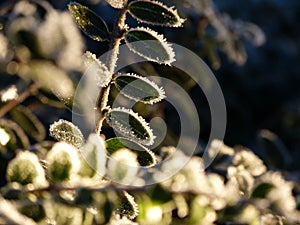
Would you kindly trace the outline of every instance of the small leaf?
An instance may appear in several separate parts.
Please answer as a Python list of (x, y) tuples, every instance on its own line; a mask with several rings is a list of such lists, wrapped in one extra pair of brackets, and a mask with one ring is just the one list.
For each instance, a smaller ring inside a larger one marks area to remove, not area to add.
[(80, 158), (79, 160), (77, 149), (75, 149), (72, 145), (62, 142), (58, 142), (60, 143), (56, 143), (53, 147), (48, 153), (46, 157), (47, 165), (47, 174), (50, 179), (51, 180), (55, 182), (61, 182), (66, 181), (71, 179), (73, 174), (77, 173), (80, 167)]
[(273, 184), (264, 182), (265, 183), (262, 183), (258, 185), (255, 188), (252, 193), (252, 197), (257, 198), (265, 198), (270, 191), (274, 188), (274, 185)]
[(136, 113), (129, 109), (121, 108), (114, 108), (116, 109), (111, 109), (106, 115), (106, 119), (108, 123), (113, 129), (121, 134), (126, 137), (133, 140), (145, 145), (149, 145), (153, 144), (155, 138), (152, 132), (152, 131), (148, 125), (145, 120)]
[(146, 0), (140, 0), (136, 1), (132, 1), (128, 6), (129, 13), (136, 19), (140, 22), (142, 22), (157, 25), (176, 27), (182, 26), (182, 24), (185, 20), (181, 18), (180, 17), (177, 12), (177, 11), (172, 8), (173, 7), (169, 8), (168, 7), (159, 2)]
[(36, 140), (38, 141), (42, 141), (45, 137), (46, 135), (46, 131), (43, 125), (37, 117), (27, 108), (23, 106), (19, 105), (19, 106), (13, 109), (10, 113), (13, 119), (22, 127), (24, 131)]
[(146, 104), (152, 104), (160, 101), (165, 97), (165, 93), (163, 89), (158, 87), (155, 83), (144, 77), (136, 75), (137, 74), (119, 74), (115, 79), (114, 83), (118, 90), (125, 96), (136, 101), (138, 101), (142, 102)]
[(128, 30), (124, 35), (125, 40), (130, 50), (148, 60), (161, 64), (165, 64), (169, 65), (175, 61), (175, 54), (170, 44), (166, 42), (163, 36), (148, 28), (139, 27)]
[(44, 186), (48, 183), (46, 183), (44, 171), (41, 164), (40, 165), (39, 160), (35, 154), (27, 151), (25, 152), (19, 152), (15, 158), (9, 162), (6, 175), (9, 182), (16, 182), (21, 184), (24, 185), (31, 183), (38, 186)]
[(113, 7), (119, 9), (121, 9), (125, 7), (127, 0), (104, 0)]
[(119, 137), (115, 137), (117, 138), (113, 138), (106, 140), (106, 150), (110, 153), (108, 154), (112, 154), (121, 149), (127, 148), (128, 149), (136, 153), (137, 155), (137, 160), (141, 166), (145, 166), (145, 167), (154, 165), (156, 163), (156, 159), (154, 153), (148, 149), (141, 145), (128, 139)]
[(109, 158), (107, 165), (107, 175), (109, 179), (117, 183), (120, 183), (124, 185), (131, 185), (137, 179), (137, 175), (139, 168), (139, 164), (137, 160), (137, 155), (135, 152), (128, 150), (130, 149), (123, 148), (113, 153)]
[(51, 125), (50, 124), (49, 132), (50, 130), (50, 135), (59, 141), (64, 141), (78, 148), (82, 147), (84, 143), (84, 138), (79, 128), (72, 123), (68, 121), (61, 119), (60, 120), (55, 122)]
[(89, 73), (90, 72), (96, 75), (96, 81), (98, 86), (102, 87), (106, 87), (109, 83), (111, 80), (111, 74), (106, 66), (100, 60), (96, 58), (96, 55), (91, 53), (92, 52), (87, 51), (84, 55), (84, 62), (88, 68), (87, 72), (85, 73)]
[(69, 4), (69, 10), (74, 18), (76, 22), (79, 26), (88, 36), (94, 40), (99, 41), (109, 40), (109, 32), (106, 23), (98, 16), (91, 10), (86, 7), (81, 5), (81, 4), (74, 2), (73, 2)]
[(28, 149), (29, 145), (29, 141), (27, 136), (19, 125), (14, 122), (10, 120), (2, 119), (0, 119), (0, 129), (3, 129), (3, 133), (4, 131), (9, 137), (8, 136), (9, 139), (7, 143), (4, 143), (8, 140), (3, 140), (7, 138), (7, 136), (2, 134), (0, 138), (1, 139), (0, 144), (0, 152), (5, 154), (10, 153), (8, 152), (14, 153), (17, 148), (24, 149)]
[(106, 159), (105, 144), (103, 139), (96, 134), (90, 134), (86, 144), (81, 148), (81, 154), (83, 158), (83, 162), (81, 163), (81, 167), (79, 172), (80, 176), (93, 177), (97, 174), (103, 176), (105, 175), (105, 167)]
[(137, 217), (139, 213), (138, 206), (134, 199), (134, 197), (129, 194), (125, 191), (124, 192), (124, 196), (121, 197), (120, 206), (117, 211), (121, 216), (126, 216), (130, 219), (133, 219)]

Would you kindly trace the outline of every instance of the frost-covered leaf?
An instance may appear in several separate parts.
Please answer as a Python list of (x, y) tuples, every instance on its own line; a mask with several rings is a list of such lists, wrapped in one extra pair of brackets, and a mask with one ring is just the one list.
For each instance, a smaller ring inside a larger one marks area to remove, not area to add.
[(160, 101), (165, 97), (165, 93), (163, 89), (159, 87), (155, 83), (144, 77), (136, 75), (137, 74), (132, 74), (126, 73), (128, 74), (120, 74), (115, 78), (114, 83), (118, 90), (125, 96), (136, 101), (138, 101), (142, 102), (146, 104), (152, 104)]
[(51, 125), (50, 124), (49, 132), (50, 130), (50, 135), (59, 141), (63, 141), (68, 143), (78, 148), (82, 147), (84, 143), (84, 138), (79, 128), (72, 123), (68, 121), (61, 119), (60, 120), (55, 122)]
[(181, 26), (184, 21), (184, 19), (180, 18), (180, 17), (177, 12), (177, 10), (174, 10), (173, 7), (170, 8), (166, 6), (161, 3), (156, 1), (143, 0), (139, 0), (137, 1), (132, 1), (128, 6), (129, 13), (140, 22), (150, 23), (150, 24), (166, 26), (175, 27)]
[(126, 137), (133, 140), (145, 145), (149, 145), (153, 144), (155, 138), (152, 131), (148, 125), (148, 123), (140, 116), (136, 113), (129, 109), (121, 108), (115, 108), (110, 110), (110, 111), (106, 113), (106, 119), (109, 125), (116, 131)]
[[(0, 92), (0, 101), (2, 102), (6, 102), (17, 99), (18, 95), (19, 97), (17, 87), (15, 85), (11, 85), (11, 86), (1, 91)], [(0, 35), (0, 41), (1, 39), (1, 33)]]
[(83, 31), (91, 38), (97, 41), (101, 41), (108, 40), (109, 38), (109, 32), (106, 23), (95, 13), (91, 10), (86, 7), (81, 5), (81, 4), (74, 2), (73, 2), (69, 4), (69, 10), (74, 18), (76, 22)]
[(86, 144), (81, 148), (81, 154), (83, 158), (83, 159), (79, 173), (82, 176), (92, 177), (96, 175), (96, 173), (99, 175), (104, 176), (105, 174), (105, 167), (106, 159), (105, 144), (103, 139), (96, 134), (91, 134), (88, 139)]
[(124, 8), (126, 4), (127, 0), (104, 0), (113, 7), (119, 9)]
[(143, 57), (148, 60), (161, 64), (165, 64), (169, 65), (175, 61), (175, 54), (170, 44), (166, 42), (163, 36), (148, 28), (139, 27), (137, 28), (133, 28), (126, 32), (124, 35), (125, 40), (130, 50)]
[(117, 183), (120, 183), (125, 185), (129, 185), (136, 181), (138, 170), (139, 168), (139, 164), (137, 160), (137, 154), (136, 154), (128, 149), (124, 148), (117, 151), (112, 154), (111, 155), (108, 161), (107, 168), (107, 175), (109, 179)]
[(22, 127), (25, 132), (36, 140), (38, 141), (42, 141), (45, 137), (46, 135), (46, 131), (43, 125), (37, 117), (27, 108), (23, 106), (19, 105), (19, 106), (13, 109), (10, 113), (14, 121), (15, 121)]
[(27, 151), (25, 152), (19, 152), (15, 158), (9, 163), (6, 176), (8, 181), (11, 182), (16, 182), (21, 184), (24, 185), (31, 183), (37, 186), (43, 186), (47, 184), (45, 178), (45, 174), (41, 164), (40, 165), (39, 160), (35, 154)]
[(22, 128), (16, 123), (10, 120), (2, 119), (0, 119), (0, 127), (2, 134), (1, 136), (0, 134), (0, 152), (5, 154), (10, 152), (14, 152), (18, 148), (24, 149), (28, 149), (29, 145), (29, 140), (27, 136), (24, 132)]
[(133, 219), (138, 216), (139, 212), (137, 203), (135, 202), (134, 197), (127, 192), (124, 191), (123, 194), (125, 195), (121, 197), (120, 206), (117, 211), (121, 216), (126, 216), (130, 219)]
[(88, 67), (88, 71), (87, 69), (86, 73), (93, 73), (96, 78), (97, 85), (101, 87), (106, 87), (109, 83), (111, 79), (111, 74), (106, 66), (98, 59), (97, 59), (96, 55), (91, 53), (92, 52), (87, 51), (84, 55), (84, 62)]
[(50, 180), (54, 181), (55, 182), (61, 182), (66, 181), (71, 179), (73, 175), (77, 173), (80, 167), (80, 160), (78, 156), (78, 150), (71, 145), (64, 142), (58, 142), (60, 143), (56, 143), (48, 153), (46, 157), (47, 165), (47, 174)]
[(129, 149), (137, 154), (137, 160), (141, 166), (151, 166), (155, 164), (156, 163), (156, 159), (154, 153), (148, 149), (141, 145), (128, 139), (119, 137), (115, 137), (117, 138), (113, 138), (106, 140), (106, 150), (110, 153), (108, 154), (112, 154), (118, 151), (118, 150), (126, 148)]

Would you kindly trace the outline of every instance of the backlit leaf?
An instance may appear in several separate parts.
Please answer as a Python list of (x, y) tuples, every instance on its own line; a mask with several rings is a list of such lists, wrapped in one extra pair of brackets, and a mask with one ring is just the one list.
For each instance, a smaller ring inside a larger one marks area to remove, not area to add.
[(136, 113), (129, 109), (121, 108), (114, 108), (116, 109), (112, 109), (107, 113), (106, 114), (106, 119), (109, 125), (116, 131), (126, 137), (133, 140), (145, 145), (149, 145), (153, 144), (155, 136), (154, 138), (152, 131), (145, 120)]
[(148, 23), (156, 25), (175, 27), (181, 26), (184, 21), (178, 14), (177, 11), (172, 8), (173, 7), (169, 8), (168, 7), (159, 2), (146, 0), (140, 0), (136, 1), (133, 1), (128, 5), (129, 13), (136, 19), (140, 22)]
[(156, 163), (156, 159), (154, 153), (148, 149), (141, 145), (128, 139), (120, 137), (115, 137), (117, 138), (112, 138), (107, 140), (106, 143), (106, 150), (110, 153), (108, 154), (112, 154), (121, 149), (125, 148), (130, 150), (136, 153), (137, 155), (137, 160), (141, 166), (151, 166), (155, 164)]
[(127, 0), (104, 0), (113, 7), (119, 9), (124, 8), (126, 4)]
[(158, 87), (155, 83), (144, 77), (136, 75), (137, 74), (119, 74), (115, 79), (114, 83), (118, 90), (125, 96), (136, 101), (138, 101), (142, 102), (146, 104), (152, 104), (158, 102), (164, 98), (165, 97), (163, 89)]
[(69, 10), (74, 18), (76, 22), (83, 31), (91, 38), (97, 41), (101, 41), (108, 40), (109, 38), (109, 32), (106, 23), (98, 16), (91, 10), (86, 7), (81, 5), (81, 4), (74, 2), (73, 2), (69, 4)]
[(50, 135), (59, 141), (63, 141), (68, 143), (78, 148), (82, 147), (82, 146), (84, 143), (84, 138), (79, 128), (72, 123), (68, 121), (61, 119), (60, 120), (55, 122), (49, 127)]
[(124, 35), (125, 40), (130, 50), (148, 60), (161, 64), (165, 64), (169, 65), (175, 61), (175, 54), (170, 44), (166, 42), (163, 36), (148, 28), (139, 27), (128, 30)]

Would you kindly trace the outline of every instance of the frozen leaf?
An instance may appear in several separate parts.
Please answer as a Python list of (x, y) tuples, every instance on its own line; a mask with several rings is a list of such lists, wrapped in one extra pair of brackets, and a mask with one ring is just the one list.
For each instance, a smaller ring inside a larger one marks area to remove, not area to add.
[(51, 125), (50, 124), (49, 132), (50, 130), (50, 135), (59, 141), (64, 141), (76, 147), (77, 148), (81, 148), (84, 143), (84, 138), (79, 128), (72, 123), (68, 121), (61, 119), (60, 120), (55, 122)]
[(109, 32), (106, 23), (98, 16), (91, 10), (86, 7), (81, 5), (81, 4), (74, 2), (73, 2), (69, 4), (69, 10), (74, 18), (76, 22), (83, 31), (91, 38), (97, 41), (101, 41), (108, 40), (109, 38)]
[(9, 163), (6, 176), (8, 181), (11, 182), (16, 182), (21, 184), (24, 185), (31, 183), (37, 186), (43, 186), (47, 184), (45, 178), (45, 174), (41, 164), (40, 165), (39, 160), (35, 154), (27, 151), (25, 152), (19, 152), (15, 158)]
[(88, 70), (87, 73), (91, 73), (95, 74), (96, 78), (97, 85), (101, 87), (106, 87), (109, 83), (111, 79), (111, 74), (106, 66), (100, 60), (96, 58), (96, 55), (91, 53), (92, 52), (87, 51), (84, 55), (84, 63), (88, 66)]
[(130, 219), (133, 219), (138, 216), (139, 212), (138, 210), (138, 206), (134, 199), (131, 195), (124, 191), (124, 196), (122, 197), (121, 198), (120, 206), (117, 211), (121, 216), (126, 216)]
[(118, 90), (125, 96), (136, 101), (138, 101), (142, 102), (146, 104), (152, 104), (160, 101), (165, 97), (165, 93), (163, 89), (159, 87), (153, 82), (146, 78), (135, 74), (131, 74), (127, 73), (129, 74), (120, 74), (115, 78), (114, 83)]
[(161, 3), (156, 1), (143, 0), (140, 0), (136, 1), (132, 1), (128, 6), (129, 13), (140, 22), (148, 23), (150, 24), (166, 26), (175, 27), (182, 26), (184, 19), (180, 18), (180, 17), (175, 9), (171, 8), (173, 7), (169, 8)]
[(96, 173), (99, 175), (104, 176), (105, 172), (106, 155), (105, 148), (105, 144), (103, 139), (96, 134), (91, 134), (88, 139), (86, 144), (81, 148), (81, 152), (83, 159), (83, 163), (82, 161), (81, 166), (79, 174), (82, 176), (92, 177), (96, 175)]
[(45, 137), (46, 135), (46, 131), (43, 125), (37, 117), (27, 108), (23, 106), (19, 105), (19, 106), (13, 109), (10, 113), (13, 119), (22, 127), (25, 132), (36, 140), (38, 141), (42, 141)]
[(137, 159), (137, 155), (133, 152), (125, 148), (123, 148), (113, 153), (108, 160), (107, 171), (108, 178), (115, 182), (123, 184), (128, 185), (132, 184), (137, 178), (137, 174), (139, 167)]
[(126, 4), (127, 0), (104, 0), (113, 7), (119, 9), (124, 8)]
[(107, 140), (106, 143), (106, 150), (110, 153), (108, 154), (112, 154), (118, 151), (118, 150), (126, 148), (136, 153), (137, 155), (137, 160), (141, 166), (151, 166), (155, 164), (156, 163), (156, 159), (154, 153), (148, 149), (141, 145), (128, 139), (119, 137), (115, 137), (117, 138), (112, 138)]
[(169, 65), (175, 61), (175, 54), (170, 44), (166, 42), (163, 36), (148, 28), (139, 27), (137, 28), (133, 28), (126, 32), (124, 35), (125, 40), (130, 50), (143, 57), (148, 60), (161, 64), (165, 64)]
[(47, 174), (52, 181), (56, 182), (60, 182), (67, 181), (71, 179), (72, 179), (72, 175), (76, 174), (78, 171), (80, 167), (80, 160), (78, 156), (78, 150), (71, 145), (63, 142), (58, 142), (60, 143), (56, 143), (53, 147), (48, 153), (46, 157), (47, 165)]
[(133, 140), (145, 145), (149, 145), (153, 144), (155, 138), (152, 132), (152, 131), (145, 120), (136, 113), (129, 109), (121, 108), (115, 108), (110, 110), (110, 111), (106, 113), (106, 119), (109, 125), (116, 131), (126, 137)]

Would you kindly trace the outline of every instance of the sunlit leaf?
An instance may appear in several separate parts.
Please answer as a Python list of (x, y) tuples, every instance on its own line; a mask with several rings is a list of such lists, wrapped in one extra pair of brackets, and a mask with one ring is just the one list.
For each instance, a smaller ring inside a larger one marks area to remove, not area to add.
[(110, 156), (108, 160), (107, 167), (107, 171), (106, 175), (107, 175), (109, 179), (117, 183), (120, 183), (125, 185), (129, 185), (136, 181), (137, 175), (139, 168), (139, 164), (137, 160), (137, 154), (134, 152), (126, 148), (124, 148), (117, 151), (116, 151), (112, 154)]
[(134, 199), (131, 195), (124, 191), (124, 196), (121, 197), (120, 206), (117, 211), (120, 215), (125, 216), (126, 216), (130, 219), (133, 219), (138, 216), (139, 212), (138, 210), (138, 206)]
[(106, 140), (106, 150), (110, 153), (108, 154), (112, 154), (121, 149), (125, 148), (129, 149), (137, 154), (137, 159), (140, 165), (143, 166), (151, 166), (155, 164), (156, 163), (156, 159), (154, 153), (148, 149), (141, 145), (128, 139), (119, 137), (115, 137), (117, 138), (113, 138)]
[(124, 8), (126, 4), (127, 0), (104, 0), (113, 7), (119, 9)]
[(74, 2), (73, 2), (69, 4), (69, 10), (74, 18), (76, 22), (83, 31), (91, 38), (97, 41), (101, 41), (108, 40), (109, 38), (109, 32), (106, 23), (98, 16), (91, 10), (86, 7), (81, 5), (81, 4)]
[(118, 90), (125, 96), (136, 101), (138, 101), (142, 102), (146, 104), (152, 104), (160, 101), (165, 97), (165, 93), (163, 89), (159, 87), (153, 82), (146, 78), (135, 74), (120, 74), (115, 78), (114, 83)]
[(50, 180), (54, 182), (61, 182), (70, 180), (72, 177), (72, 175), (77, 173), (80, 167), (80, 160), (78, 156), (78, 150), (71, 145), (63, 142), (58, 142), (60, 143), (56, 143), (53, 147), (48, 153), (46, 157), (47, 165), (47, 174)]
[[(13, 153), (17, 148), (24, 149), (28, 149), (29, 145), (29, 141), (27, 136), (22, 129), (18, 124), (10, 120), (2, 119), (0, 119), (0, 129), (3, 129), (3, 133), (4, 132), (9, 136), (7, 137), (6, 135), (2, 134), (0, 138), (1, 138), (1, 142), (0, 147), (1, 153), (5, 154), (10, 152)], [(9, 140), (2, 140), (5, 138), (9, 138)]]
[(19, 105), (19, 106), (13, 109), (10, 113), (12, 117), (23, 129), (26, 133), (38, 141), (42, 141), (45, 137), (46, 135), (46, 131), (43, 125), (37, 117), (27, 108), (23, 106)]
[(24, 185), (31, 183), (38, 186), (43, 186), (47, 184), (45, 178), (45, 174), (43, 169), (36, 155), (33, 153), (27, 151), (25, 152), (19, 152), (17, 155), (8, 165), (6, 177), (9, 182), (16, 182), (21, 184)]
[(79, 173), (82, 176), (89, 177), (93, 177), (97, 174), (103, 176), (105, 175), (105, 167), (106, 159), (105, 144), (103, 139), (96, 134), (91, 134), (88, 139), (86, 144), (81, 148), (82, 161), (81, 166)]
[(65, 105), (72, 105), (72, 100), (75, 89), (73, 82), (67, 73), (59, 68), (55, 65), (49, 61), (43, 60), (32, 60), (27, 64), (22, 64), (17, 74), (22, 78), (27, 81), (33, 81), (38, 84), (42, 87), (52, 91)]
[(137, 1), (133, 1), (128, 5), (129, 13), (140, 22), (150, 23), (150, 24), (167, 26), (176, 27), (181, 26), (184, 21), (178, 14), (177, 11), (172, 8), (173, 7), (169, 8), (161, 3), (156, 1), (143, 0), (139, 0)]
[(126, 137), (133, 140), (145, 145), (149, 145), (153, 144), (155, 138), (152, 132), (152, 131), (145, 120), (136, 113), (129, 109), (121, 108), (114, 108), (109, 111), (106, 115), (106, 119), (109, 125), (116, 131)]
[(68, 121), (61, 119), (52, 124), (49, 129), (50, 133), (50, 135), (59, 141), (64, 141), (78, 148), (82, 147), (84, 143), (84, 138), (79, 128), (72, 123)]
[(161, 64), (165, 64), (169, 65), (175, 61), (175, 54), (170, 44), (166, 42), (163, 36), (148, 28), (139, 27), (137, 28), (133, 28), (126, 32), (124, 35), (125, 40), (130, 50), (143, 57), (148, 60)]

